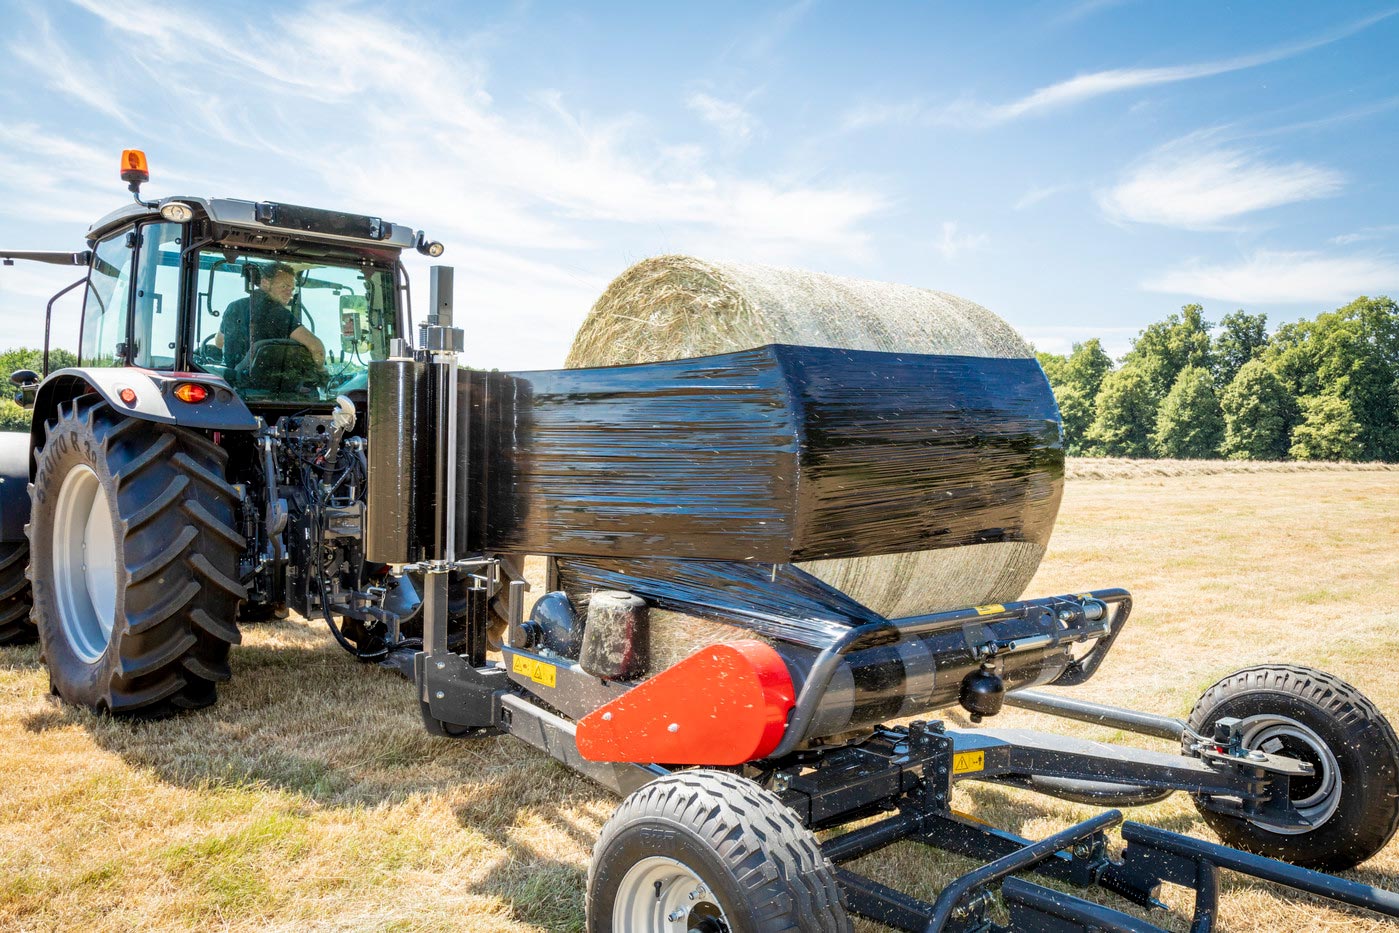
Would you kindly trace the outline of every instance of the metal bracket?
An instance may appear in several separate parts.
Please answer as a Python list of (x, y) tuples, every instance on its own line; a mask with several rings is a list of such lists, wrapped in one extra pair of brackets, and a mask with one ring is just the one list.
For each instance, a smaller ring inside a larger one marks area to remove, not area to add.
[(414, 670), (424, 721), (431, 733), (454, 737), (471, 737), (501, 734), (501, 698), (510, 691), (506, 670), (498, 667), (472, 668), (462, 656), (450, 652), (434, 654), (419, 651), (414, 658)]

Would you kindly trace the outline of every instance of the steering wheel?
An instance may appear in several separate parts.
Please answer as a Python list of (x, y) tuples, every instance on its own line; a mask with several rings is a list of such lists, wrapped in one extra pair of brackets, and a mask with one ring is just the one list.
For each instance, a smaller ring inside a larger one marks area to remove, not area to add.
[(223, 359), (222, 349), (212, 345), (219, 335), (216, 331), (202, 340), (199, 346), (193, 354), (193, 359), (202, 365), (213, 363), (222, 363)]
[(247, 357), (247, 365), (237, 364), (236, 371), (239, 383), (251, 387), (287, 392), (295, 391), (307, 385), (324, 388), (330, 377), (323, 364), (316, 364), (309, 348), (292, 338), (273, 338), (255, 341)]

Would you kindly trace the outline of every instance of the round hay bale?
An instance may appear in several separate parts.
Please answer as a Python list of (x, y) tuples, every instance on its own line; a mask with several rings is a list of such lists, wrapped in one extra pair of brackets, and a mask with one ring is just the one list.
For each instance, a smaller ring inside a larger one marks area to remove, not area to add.
[[(574, 368), (649, 362), (740, 351), (775, 343), (877, 351), (1010, 358), (1033, 358), (1033, 350), (1006, 322), (977, 304), (947, 293), (907, 286), (755, 265), (711, 262), (685, 256), (662, 256), (637, 263), (614, 280), (595, 304), (575, 338), (565, 366)], [(887, 618), (1015, 600), (1024, 592), (1042, 557), (1041, 547), (1019, 541), (902, 554), (806, 562), (799, 566)]]
[(837, 277), (818, 273), (745, 264), (712, 263), (686, 256), (666, 256), (640, 261), (614, 280), (593, 307), (576, 336), (565, 365), (569, 368), (648, 362), (734, 352), (775, 343), (877, 351), (1015, 358), (1033, 358), (1033, 350), (1006, 322), (979, 305), (947, 293), (894, 284)]

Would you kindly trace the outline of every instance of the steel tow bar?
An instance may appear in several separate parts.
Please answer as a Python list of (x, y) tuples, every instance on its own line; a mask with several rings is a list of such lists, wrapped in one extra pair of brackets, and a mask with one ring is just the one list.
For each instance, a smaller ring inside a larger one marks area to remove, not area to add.
[(1399, 894), (1265, 857), (1229, 848), (1134, 822), (1126, 822), (1122, 828), (1122, 837), (1128, 844), (1123, 854), (1123, 864), (1129, 871), (1147, 873), (1165, 882), (1197, 890), (1195, 914), (1190, 933), (1207, 933), (1212, 929), (1217, 907), (1218, 886), (1215, 877), (1218, 869), (1225, 869), (1348, 905), (1365, 909), (1393, 918), (1399, 918)]
[(1071, 848), (1122, 822), (1122, 813), (1117, 810), (1109, 810), (1097, 816), (1002, 857), (962, 876), (947, 886), (935, 901), (924, 933), (941, 933), (964, 901), (977, 890), (1053, 856), (1056, 852)]

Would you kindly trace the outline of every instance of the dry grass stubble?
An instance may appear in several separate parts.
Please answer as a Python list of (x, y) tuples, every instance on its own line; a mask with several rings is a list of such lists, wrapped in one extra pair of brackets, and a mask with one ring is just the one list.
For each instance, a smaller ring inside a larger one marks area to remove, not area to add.
[[(33, 649), (0, 649), (0, 930), (569, 930), (581, 927), (584, 872), (592, 840), (616, 804), (608, 795), (509, 737), (464, 745), (422, 733), (406, 682), (380, 669), (354, 665), (314, 623), (247, 626), (245, 642), (233, 655), (235, 677), (213, 709), (165, 722), (138, 724), (100, 719), (55, 703)], [(1158, 476), (1070, 484), (1057, 532), (1030, 593), (1041, 595), (1123, 584), (1137, 597), (1134, 618), (1102, 672), (1077, 694), (1183, 716), (1200, 691), (1228, 671), (1259, 661), (1288, 660), (1326, 668), (1362, 688), (1391, 718), (1399, 718), (1399, 612), (1391, 599), (1399, 571), (1399, 482), (1391, 472), (1340, 472)], [(1224, 893), (1223, 928), (1237, 933), (1313, 929), (1354, 933), (1388, 928), (1376, 919), (1278, 895), (1266, 886), (1230, 879)], [(959, 806), (994, 823), (1038, 838), (1092, 814), (1092, 809), (1000, 788), (959, 789)], [(967, 863), (904, 844), (860, 861), (859, 869), (927, 896)], [(1129, 816), (1175, 830), (1209, 836), (1187, 801), (1177, 797)], [(1399, 843), (1354, 874), (1366, 883), (1399, 887)], [(1102, 739), (1112, 734), (1013, 711), (1005, 725), (1046, 725)]]

